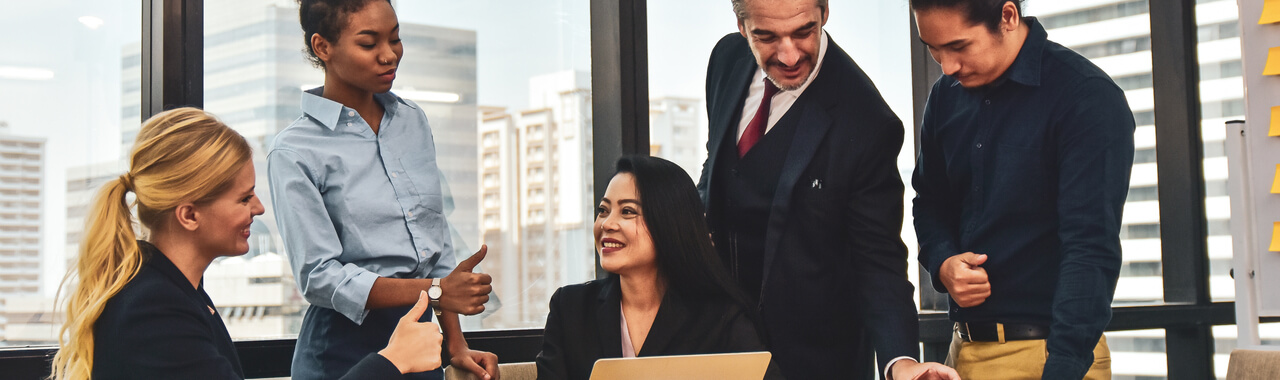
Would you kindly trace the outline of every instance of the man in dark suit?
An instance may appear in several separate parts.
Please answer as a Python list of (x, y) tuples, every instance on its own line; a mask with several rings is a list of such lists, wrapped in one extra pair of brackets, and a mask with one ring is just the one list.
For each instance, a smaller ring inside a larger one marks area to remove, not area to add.
[(918, 363), (918, 323), (912, 286), (907, 277), (907, 251), (900, 237), (903, 213), (903, 185), (895, 164), (903, 139), (903, 127), (863, 71), (822, 31), (829, 12), (825, 0), (733, 0), (740, 33), (725, 36), (712, 51), (707, 80), (707, 102), (710, 121), (709, 154), (699, 185), (716, 246), (729, 269), (758, 304), (771, 351), (785, 375), (792, 379), (871, 377), (875, 374), (872, 354), (888, 379), (955, 378), (954, 370), (936, 363)]

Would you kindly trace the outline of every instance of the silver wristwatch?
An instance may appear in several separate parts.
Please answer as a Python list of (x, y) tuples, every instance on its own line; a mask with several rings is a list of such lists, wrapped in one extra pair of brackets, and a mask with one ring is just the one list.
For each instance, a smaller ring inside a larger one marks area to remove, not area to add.
[(434, 281), (427, 291), (427, 295), (429, 299), (429, 304), (433, 310), (434, 314), (439, 318), (442, 314), (442, 310), (440, 302), (440, 298), (442, 295), (442, 288), (439, 286), (438, 281)]

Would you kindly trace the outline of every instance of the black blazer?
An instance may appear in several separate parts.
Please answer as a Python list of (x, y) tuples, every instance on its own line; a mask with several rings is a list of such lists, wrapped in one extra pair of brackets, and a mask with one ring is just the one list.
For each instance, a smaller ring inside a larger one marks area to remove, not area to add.
[[(851, 378), (851, 374), (872, 375), (872, 346), (882, 369), (890, 359), (902, 356), (918, 358), (918, 318), (913, 300), (914, 288), (907, 278), (907, 250), (900, 237), (903, 218), (903, 185), (896, 164), (905, 131), (870, 80), (841, 48), (830, 40), (819, 74), (783, 117), (799, 117), (796, 133), (783, 164), (771, 208), (766, 235), (760, 313), (774, 359), (789, 378)], [(710, 135), (707, 146), (709, 153), (698, 186), (704, 205), (711, 205), (714, 172), (721, 149), (737, 149), (726, 144), (726, 134), (736, 130), (748, 86), (758, 67), (745, 38), (736, 32), (721, 39), (711, 53), (706, 88)], [(708, 221), (715, 234), (719, 210), (709, 206)]]
[[(621, 291), (619, 278), (614, 274), (608, 278), (559, 288), (552, 297), (541, 350), (536, 359), (539, 379), (588, 379), (596, 359), (622, 357), (621, 343), (620, 310)], [(689, 301), (669, 291), (664, 297), (638, 357), (655, 356), (765, 351), (752, 318), (743, 308), (727, 303), (699, 303)]]
[[(138, 241), (146, 261), (135, 277), (117, 294), (110, 299), (94, 326), (94, 359), (92, 373), (93, 379), (243, 379), (244, 375), (236, 349), (220, 317), (210, 312), (215, 307), (201, 285), (195, 288), (170, 260), (150, 243)], [(344, 379), (397, 379), (402, 377), (397, 368), (385, 358), (375, 353), (362, 360)]]

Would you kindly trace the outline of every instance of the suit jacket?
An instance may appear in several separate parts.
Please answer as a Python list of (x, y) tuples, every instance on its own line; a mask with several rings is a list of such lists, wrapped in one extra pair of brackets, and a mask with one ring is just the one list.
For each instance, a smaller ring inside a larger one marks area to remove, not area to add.
[[(539, 379), (588, 379), (596, 360), (603, 358), (622, 358), (621, 339), (621, 291), (619, 278), (614, 274), (608, 278), (559, 288), (551, 298), (550, 309), (543, 337), (543, 347), (536, 359)], [(646, 339), (637, 356), (655, 356), (766, 351), (754, 322), (745, 309), (727, 302), (693, 302), (669, 291), (664, 297)]]
[[(788, 378), (850, 378), (850, 373), (871, 376), (875, 367), (871, 354), (877, 354), (881, 371), (890, 359), (902, 356), (918, 358), (918, 318), (913, 300), (914, 288), (907, 278), (907, 250), (900, 238), (903, 214), (903, 184), (895, 163), (905, 134), (902, 126), (869, 79), (843, 50), (830, 40), (819, 73), (782, 119), (799, 118), (796, 132), (784, 161), (770, 210), (764, 248), (764, 267), (759, 306), (766, 337), (776, 362)], [(707, 147), (709, 153), (698, 186), (713, 234), (719, 227), (718, 211), (710, 198), (717, 184), (712, 181), (721, 149), (737, 149), (726, 143), (726, 133), (735, 133), (750, 80), (759, 68), (744, 37), (736, 32), (721, 39), (712, 52), (708, 69), (706, 91), (710, 134)]]
[[(192, 287), (189, 281), (170, 260), (150, 243), (138, 241), (146, 261), (135, 277), (118, 293), (109, 300), (94, 326), (94, 363), (92, 373), (93, 379), (243, 379), (244, 375), (236, 349), (219, 315), (209, 312), (215, 308), (202, 286)], [(375, 353), (365, 358), (343, 379), (378, 379), (401, 378), (399, 370), (385, 358)]]

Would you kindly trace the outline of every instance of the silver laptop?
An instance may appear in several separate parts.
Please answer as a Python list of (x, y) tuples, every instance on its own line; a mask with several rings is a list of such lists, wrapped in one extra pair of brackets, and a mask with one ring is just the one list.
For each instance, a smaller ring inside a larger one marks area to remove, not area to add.
[(771, 358), (771, 352), (749, 352), (742, 353), (640, 357), (636, 358), (614, 358), (597, 360), (593, 368), (590, 380), (688, 380), (714, 379), (737, 380), (759, 380), (763, 379)]

